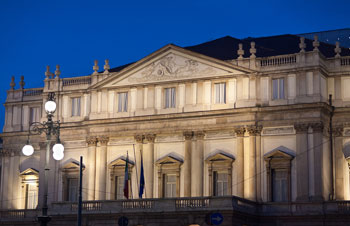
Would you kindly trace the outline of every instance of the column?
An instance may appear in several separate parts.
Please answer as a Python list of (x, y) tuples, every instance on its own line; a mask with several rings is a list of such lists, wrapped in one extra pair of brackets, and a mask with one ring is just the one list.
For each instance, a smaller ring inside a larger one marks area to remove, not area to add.
[(244, 196), (244, 138), (245, 128), (243, 127), (238, 127), (233, 129), (236, 134), (236, 155), (237, 157), (235, 161), (236, 166), (237, 180), (237, 196), (243, 198)]
[(96, 149), (96, 177), (95, 196), (95, 200), (105, 200), (106, 198), (106, 185), (107, 165), (107, 149), (108, 137), (106, 137), (102, 136), (97, 139), (98, 143), (98, 145)]
[[(249, 135), (249, 153), (244, 153), (244, 162), (245, 176), (248, 169), (248, 174), (245, 178), (246, 181), (247, 179), (248, 189), (244, 188), (244, 197), (253, 201), (256, 201), (256, 197), (257, 189), (256, 191), (257, 179), (256, 169), (257, 171), (256, 163), (257, 165), (256, 158), (256, 136), (258, 131), (256, 126), (251, 126), (247, 128)], [(247, 157), (247, 162), (246, 160)]]
[(318, 122), (320, 123), (315, 123), (311, 124), (313, 135), (313, 169), (309, 175), (313, 177), (313, 191), (311, 195), (311, 199), (314, 201), (323, 201), (324, 181), (325, 177), (323, 175), (324, 166), (323, 163), (324, 153), (325, 155), (323, 148), (323, 129), (324, 127), (322, 122)]
[(154, 148), (155, 134), (147, 134), (145, 137), (145, 142), (146, 142), (143, 147), (143, 160), (144, 166), (145, 186), (145, 194), (146, 198), (153, 198), (153, 191), (154, 185), (153, 187), (154, 181)]
[[(334, 160), (335, 176), (335, 199), (338, 200), (344, 200), (345, 196), (344, 185), (345, 185), (344, 170), (344, 164), (347, 164), (346, 163), (343, 151), (343, 139), (342, 135), (343, 131), (343, 128), (339, 127), (333, 129), (334, 145), (334, 151), (333, 151), (335, 156)], [(346, 174), (348, 175), (347, 171)]]
[(139, 134), (134, 136), (135, 142), (135, 159), (136, 163), (137, 177), (136, 179), (137, 183), (137, 192), (133, 192), (137, 195), (133, 197), (135, 198), (139, 198), (139, 192), (140, 184), (141, 166), (141, 156), (143, 149), (143, 142), (144, 136)]
[(95, 192), (96, 188), (95, 188), (96, 168), (96, 150), (97, 138), (95, 137), (88, 137), (86, 140), (86, 141), (88, 145), (87, 162), (88, 162), (87, 166), (88, 178), (88, 183), (87, 200), (95, 200)]
[(9, 203), (9, 194), (11, 190), (11, 187), (9, 187), (9, 183), (4, 183), (4, 181), (8, 182), (10, 179), (10, 173), (11, 169), (10, 160), (11, 157), (10, 152), (9, 150), (5, 150), (3, 149), (1, 154), (2, 154), (2, 178), (1, 188), (2, 186), (1, 192), (2, 190), (1, 199), (1, 207), (2, 209), (6, 209), (10, 208)]
[(191, 197), (191, 162), (192, 148), (192, 144), (193, 132), (191, 131), (185, 131), (183, 134), (185, 139), (184, 144), (185, 152), (184, 150), (184, 155), (183, 172), (185, 176), (184, 177), (184, 197)]
[(191, 157), (191, 196), (194, 197), (198, 197), (203, 196), (203, 167), (204, 161), (203, 157), (204, 141), (204, 132), (200, 131), (194, 133), (194, 136), (196, 141), (195, 148), (192, 152)]
[(299, 123), (294, 125), (296, 132), (296, 168), (297, 174), (296, 172), (297, 182), (297, 201), (308, 201), (309, 199), (309, 178), (308, 171), (309, 173), (308, 166), (308, 135), (307, 137), (308, 126), (307, 124)]
[(257, 126), (256, 129), (256, 146), (255, 144), (256, 150), (256, 161), (255, 159), (256, 165), (256, 197), (257, 201), (262, 201), (262, 179), (261, 181), (263, 169), (262, 168), (262, 159), (263, 161), (261, 154), (261, 136), (262, 126)]

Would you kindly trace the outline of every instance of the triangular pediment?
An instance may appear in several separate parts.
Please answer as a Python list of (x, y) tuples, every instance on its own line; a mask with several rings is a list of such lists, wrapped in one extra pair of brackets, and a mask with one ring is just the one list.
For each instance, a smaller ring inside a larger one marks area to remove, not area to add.
[(33, 175), (37, 176), (39, 175), (39, 171), (36, 171), (38, 170), (31, 168), (29, 168), (20, 173), (21, 176)]
[(166, 156), (161, 158), (155, 163), (158, 165), (169, 165), (176, 164), (181, 165), (183, 161), (172, 156), (168, 155)]
[(206, 160), (207, 163), (214, 162), (233, 162), (235, 160), (233, 156), (230, 156), (226, 154), (220, 152), (218, 153), (217, 153), (213, 155), (208, 157)]
[(94, 88), (106, 88), (132, 86), (147, 84), (177, 81), (206, 78), (218, 78), (224, 76), (235, 76), (252, 73), (252, 71), (248, 69), (239, 67), (226, 62), (197, 53), (172, 45), (168, 45), (139, 61), (116, 73), (91, 87)]
[[(123, 155), (122, 157), (120, 157), (114, 160), (109, 163), (109, 168), (124, 168), (126, 164), (126, 159)], [(128, 162), (128, 167), (132, 168), (134, 166), (134, 162), (129, 159)]]
[(275, 150), (271, 152), (266, 154), (264, 157), (265, 160), (274, 159), (286, 159), (290, 160), (294, 158), (294, 156), (288, 153), (284, 152), (280, 150)]

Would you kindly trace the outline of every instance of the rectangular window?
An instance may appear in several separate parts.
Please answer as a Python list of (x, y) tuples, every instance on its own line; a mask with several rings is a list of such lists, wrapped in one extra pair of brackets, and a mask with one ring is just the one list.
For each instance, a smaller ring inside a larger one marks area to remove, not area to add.
[(164, 174), (164, 197), (168, 198), (172, 197), (176, 197), (176, 175), (172, 174)]
[(215, 172), (214, 170), (213, 175), (213, 179), (214, 185), (213, 183), (214, 191), (214, 196), (224, 196), (228, 195), (228, 175), (227, 173)]
[(40, 120), (41, 115), (40, 112), (40, 107), (33, 107), (31, 108), (30, 109), (30, 123), (37, 122), (41, 121)]
[(79, 97), (75, 97), (77, 98), (71, 98), (72, 106), (72, 116), (80, 116), (81, 112), (80, 110), (81, 102), (81, 98)]
[(273, 169), (272, 172), (272, 201), (275, 202), (287, 202), (288, 200), (288, 187), (287, 179), (288, 175), (286, 170), (281, 170)]
[(116, 176), (115, 179), (115, 198), (116, 200), (125, 199), (124, 194), (124, 176)]
[(279, 78), (277, 79), (272, 79), (272, 83), (273, 87), (272, 86), (273, 93), (273, 97), (274, 101), (276, 99), (284, 99), (284, 78)]
[(128, 93), (126, 92), (121, 92), (123, 93), (118, 93), (118, 112), (127, 112), (128, 106)]
[(165, 88), (165, 108), (175, 108), (176, 104), (176, 91), (174, 87), (172, 88)]
[(35, 209), (37, 207), (38, 203), (38, 188), (36, 184), (26, 184), (26, 209)]
[(216, 83), (215, 86), (215, 103), (218, 104), (225, 104), (226, 102), (226, 83)]
[(68, 180), (68, 201), (76, 202), (78, 199), (78, 179), (76, 178), (71, 178), (69, 179)]

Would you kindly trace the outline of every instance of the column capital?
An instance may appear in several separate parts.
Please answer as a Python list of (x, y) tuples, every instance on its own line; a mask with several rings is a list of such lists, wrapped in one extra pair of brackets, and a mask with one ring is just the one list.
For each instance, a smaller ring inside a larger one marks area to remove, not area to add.
[(86, 142), (90, 148), (91, 145), (92, 146), (96, 146), (97, 142), (97, 137), (93, 136), (88, 137), (86, 138)]
[(344, 128), (341, 126), (336, 126), (338, 127), (333, 127), (333, 131), (332, 129), (333, 134), (335, 137), (339, 137), (343, 136), (343, 132)]
[(136, 134), (135, 136), (134, 134), (134, 139), (135, 139), (137, 143), (143, 143), (143, 138), (144, 140), (145, 136), (141, 134)]
[(97, 138), (98, 141), (101, 145), (106, 146), (109, 140), (109, 137), (103, 136), (101, 136)]
[(260, 135), (262, 130), (262, 126), (257, 126), (253, 125), (255, 126), (248, 126), (246, 129), (248, 132), (250, 136), (255, 136)]
[(203, 139), (205, 135), (205, 131), (196, 131), (193, 133), (196, 138), (199, 139)]
[(237, 137), (243, 137), (246, 130), (246, 128), (242, 127), (236, 127), (234, 128), (234, 132), (235, 132)]
[(1, 151), (0, 149), (0, 156), (5, 157), (10, 157), (11, 155), (11, 151), (6, 149), (2, 149)]
[(294, 126), (295, 129), (297, 134), (303, 133), (307, 133), (309, 125), (306, 123), (295, 123)]
[(148, 143), (154, 143), (156, 136), (155, 134), (147, 134), (146, 133), (145, 138)]
[(309, 125), (312, 129), (315, 134), (315, 132), (318, 133), (322, 133), (324, 128), (324, 126), (323, 122), (317, 122), (315, 123), (310, 123)]
[(185, 140), (191, 140), (193, 137), (193, 133), (194, 135), (193, 131), (185, 131), (184, 130), (183, 135), (185, 138)]

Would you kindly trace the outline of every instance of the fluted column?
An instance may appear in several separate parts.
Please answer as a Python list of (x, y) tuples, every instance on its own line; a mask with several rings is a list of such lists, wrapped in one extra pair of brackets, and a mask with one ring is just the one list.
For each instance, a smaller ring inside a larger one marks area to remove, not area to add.
[(199, 132), (195, 132), (194, 134), (196, 141), (195, 150), (192, 151), (191, 158), (191, 196), (194, 197), (198, 197), (203, 196), (203, 167), (204, 161), (203, 157), (204, 141), (204, 132), (200, 131)]
[(333, 129), (334, 143), (334, 152), (335, 156), (334, 160), (335, 176), (335, 196), (336, 200), (344, 200), (345, 196), (345, 192), (344, 188), (345, 182), (345, 176), (348, 176), (348, 173), (345, 174), (344, 170), (346, 162), (345, 159), (343, 151), (343, 129), (342, 127), (338, 127)]
[(244, 196), (244, 138), (245, 128), (243, 127), (238, 127), (233, 129), (236, 134), (236, 152), (237, 157), (235, 161), (236, 166), (237, 182), (237, 196), (243, 198)]
[(145, 186), (145, 194), (146, 198), (153, 198), (154, 177), (154, 148), (155, 134), (147, 134), (145, 137), (145, 142), (146, 142), (143, 147), (143, 156), (144, 166)]
[(97, 139), (98, 141), (98, 145), (96, 149), (96, 178), (95, 195), (95, 199), (98, 200), (105, 200), (106, 198), (106, 185), (107, 165), (107, 149), (108, 137), (106, 137), (102, 136)]
[(192, 148), (192, 144), (193, 132), (191, 131), (185, 131), (183, 134), (185, 138), (184, 149), (185, 147), (184, 154), (183, 172), (185, 176), (184, 179), (184, 197), (191, 197), (191, 160)]
[(97, 138), (95, 137), (88, 137), (86, 140), (88, 147), (87, 161), (88, 163), (87, 167), (88, 177), (88, 185), (87, 200), (95, 200), (95, 192), (96, 188), (95, 188), (96, 168), (96, 150)]
[(308, 137), (307, 133), (308, 129), (308, 125), (306, 124), (300, 123), (294, 125), (296, 132), (296, 159), (297, 181), (297, 201), (308, 201), (309, 199), (309, 178), (308, 171), (309, 173), (308, 166)]
[(137, 176), (136, 180), (137, 182), (137, 192), (134, 192), (135, 195), (134, 198), (139, 198), (139, 191), (140, 183), (141, 165), (141, 156), (143, 149), (143, 142), (144, 136), (139, 134), (134, 136), (135, 142), (135, 158), (136, 162)]

